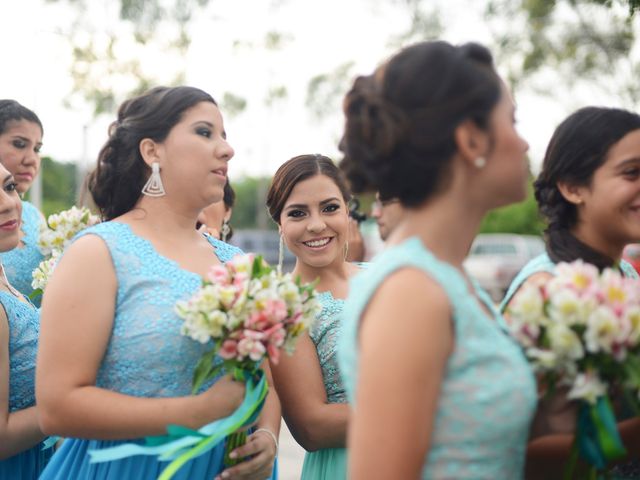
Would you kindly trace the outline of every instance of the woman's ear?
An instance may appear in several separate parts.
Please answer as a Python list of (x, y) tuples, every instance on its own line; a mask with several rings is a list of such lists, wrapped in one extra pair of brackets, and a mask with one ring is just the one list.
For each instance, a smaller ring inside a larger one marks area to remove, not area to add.
[(151, 166), (151, 164), (155, 162), (159, 162), (160, 154), (160, 146), (156, 142), (149, 138), (145, 138), (140, 141), (139, 148), (140, 153), (142, 158), (147, 165)]
[(489, 151), (490, 142), (488, 133), (477, 126), (475, 122), (471, 120), (466, 120), (457, 126), (454, 132), (454, 137), (458, 152), (462, 159), (470, 165), (476, 168), (482, 168), (485, 163), (480, 164), (479, 159), (486, 159)]
[(559, 181), (556, 185), (562, 196), (570, 203), (577, 205), (581, 205), (584, 201), (584, 191), (585, 187), (567, 183), (568, 182)]
[(231, 207), (225, 209), (224, 220), (228, 222), (230, 219), (232, 215), (232, 212), (233, 208)]

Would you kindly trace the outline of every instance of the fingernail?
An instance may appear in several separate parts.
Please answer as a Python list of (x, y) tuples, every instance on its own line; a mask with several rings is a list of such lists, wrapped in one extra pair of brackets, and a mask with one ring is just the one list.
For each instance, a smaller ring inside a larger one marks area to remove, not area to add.
[(237, 457), (237, 453), (234, 451), (229, 454), (229, 458), (235, 459)]
[(222, 478), (228, 478), (230, 476), (228, 472), (223, 472), (221, 475)]

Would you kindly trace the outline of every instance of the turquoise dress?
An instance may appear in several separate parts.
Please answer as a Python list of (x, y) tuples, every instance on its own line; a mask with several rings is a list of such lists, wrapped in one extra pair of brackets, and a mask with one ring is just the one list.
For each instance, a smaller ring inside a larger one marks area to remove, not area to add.
[[(340, 375), (337, 358), (337, 340), (341, 331), (342, 315), (345, 300), (339, 299), (334, 299), (330, 292), (321, 292), (318, 297), (323, 307), (316, 321), (310, 329), (309, 334), (316, 348), (322, 372), (328, 403), (347, 403), (346, 394)], [(306, 453), (301, 476), (301, 480), (346, 480), (346, 448), (327, 448)]]
[[(555, 264), (549, 257), (547, 253), (544, 253), (529, 261), (516, 276), (509, 287), (500, 306), (501, 312), (505, 310), (508, 304), (519, 289), (529, 277), (536, 273), (545, 272), (554, 274), (555, 268)], [(640, 461), (637, 457), (633, 460), (616, 466), (609, 470), (608, 474), (617, 479), (640, 479)], [(632, 278), (639, 278), (638, 274), (631, 264), (624, 260), (620, 260), (619, 267), (625, 277)], [(632, 417), (631, 411), (628, 415), (622, 415), (623, 419)]]
[[(36, 207), (26, 201), (22, 201), (22, 226), (23, 236), (22, 241), (23, 245), (19, 246), (11, 251), (0, 253), (0, 260), (4, 266), (7, 277), (11, 285), (27, 297), (33, 292), (32, 284), (32, 273), (44, 258), (38, 246), (38, 242), (40, 229), (44, 222), (42, 216)], [(41, 296), (33, 300), (34, 304), (38, 307), (40, 306)]]
[[(109, 250), (116, 274), (118, 286), (113, 327), (110, 339), (95, 382), (98, 387), (137, 397), (174, 397), (191, 395), (192, 370), (202, 354), (212, 348), (211, 344), (201, 344), (179, 333), (183, 322), (174, 311), (175, 302), (189, 298), (201, 285), (202, 278), (197, 274), (183, 269), (174, 261), (160, 255), (149, 241), (135, 234), (127, 224), (112, 221), (99, 224), (82, 231), (76, 236), (95, 235), (102, 239)], [(115, 440), (73, 439), (65, 440), (41, 476), (41, 480), (155, 480), (169, 463), (158, 461), (154, 456), (136, 456), (105, 463), (89, 463), (88, 451), (115, 446), (131, 441), (142, 443), (143, 439)], [(224, 441), (215, 448), (185, 464), (173, 478), (177, 480), (211, 480), (223, 470)], [(227, 262), (242, 251), (209, 236), (207, 238), (221, 262)], [(210, 387), (211, 381), (202, 388)]]
[[(15, 412), (35, 405), (35, 369), (38, 338), (40, 323), (39, 311), (31, 304), (23, 302), (8, 292), (0, 291), (0, 302), (6, 313), (9, 329), (9, 355), (10, 359), (9, 380), (9, 412)], [(53, 453), (53, 449), (43, 450), (42, 443), (4, 460), (0, 460), (0, 480), (36, 480)]]
[(360, 317), (377, 289), (390, 274), (399, 269), (409, 267), (418, 269), (440, 284), (448, 297), (453, 310), (452, 321), (454, 336), (453, 350), (447, 361), (431, 436), (431, 446), (424, 459), (421, 479), (502, 479), (517, 480), (523, 477), (525, 454), (530, 425), (536, 406), (536, 388), (534, 376), (518, 345), (508, 335), (504, 321), (496, 310), (487, 294), (476, 286), (480, 299), (493, 314), (493, 318), (489, 317), (470, 293), (463, 275), (454, 267), (437, 259), (422, 243), (420, 239), (413, 237), (398, 245), (382, 252), (365, 274), (358, 275), (352, 282), (344, 313), (344, 330), (339, 347), (339, 358), (343, 379), (350, 402), (354, 400), (359, 368), (357, 331)]

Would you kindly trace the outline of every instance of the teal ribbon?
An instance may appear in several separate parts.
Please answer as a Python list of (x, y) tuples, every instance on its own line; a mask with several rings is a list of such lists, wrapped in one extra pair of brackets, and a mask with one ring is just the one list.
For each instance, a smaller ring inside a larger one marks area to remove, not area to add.
[[(242, 371), (242, 375), (246, 384), (245, 396), (241, 405), (228, 417), (214, 421), (196, 430), (176, 425), (169, 425), (165, 436), (146, 437), (146, 445), (128, 443), (109, 448), (89, 451), (90, 463), (99, 463), (117, 460), (137, 455), (157, 455), (161, 461), (172, 460), (180, 460), (180, 464), (175, 470), (187, 461), (205, 453), (213, 448), (228, 435), (255, 422), (260, 413), (268, 391), (268, 385), (263, 371), (259, 370), (255, 372)], [(170, 478), (163, 474), (160, 478)], [(171, 463), (165, 471), (172, 467)]]
[(48, 436), (42, 443), (42, 450), (46, 450), (53, 447), (59, 441), (61, 437), (57, 436)]
[(598, 398), (594, 405), (583, 403), (578, 411), (577, 442), (580, 454), (588, 463), (600, 470), (605, 469), (608, 462), (625, 456), (627, 452), (623, 444), (618, 431), (615, 416), (607, 395)]

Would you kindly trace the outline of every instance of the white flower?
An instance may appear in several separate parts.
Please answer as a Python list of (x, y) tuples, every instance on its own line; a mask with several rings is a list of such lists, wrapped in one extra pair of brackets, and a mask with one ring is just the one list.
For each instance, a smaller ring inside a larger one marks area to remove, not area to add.
[(559, 356), (568, 358), (574, 360), (578, 360), (584, 357), (584, 350), (579, 337), (571, 328), (561, 323), (550, 324), (547, 331), (552, 350)]
[(574, 399), (585, 400), (591, 404), (595, 404), (597, 399), (606, 393), (607, 389), (607, 385), (601, 381), (597, 374), (589, 371), (590, 372), (578, 374), (571, 389), (567, 395), (569, 399)]
[(537, 348), (530, 348), (525, 351), (527, 356), (531, 361), (535, 369), (538, 370), (548, 371), (554, 369), (558, 363), (558, 359), (557, 355), (553, 352), (549, 350), (545, 350)]
[(539, 325), (543, 323), (545, 315), (544, 308), (544, 298), (539, 286), (527, 285), (522, 288), (514, 298), (513, 305), (509, 307), (508, 314), (513, 321), (520, 324), (522, 323)]
[(611, 354), (614, 345), (620, 336), (621, 330), (618, 319), (611, 309), (605, 305), (600, 305), (590, 316), (587, 323), (587, 329), (584, 335), (587, 350), (592, 353), (603, 351)]
[(88, 227), (99, 223), (99, 217), (92, 214), (85, 206), (80, 209), (74, 206), (68, 210), (55, 214), (50, 215), (47, 220), (47, 226), (43, 225), (39, 237), (38, 246), (44, 255), (49, 255), (55, 250), (64, 250), (76, 234), (82, 230)]
[(550, 296), (549, 311), (549, 317), (553, 323), (561, 323), (568, 326), (575, 325), (585, 325), (589, 316), (596, 307), (595, 300), (587, 298), (580, 298), (575, 291), (567, 288), (563, 288), (558, 291), (552, 292)]
[(32, 273), (32, 288), (35, 290), (44, 290), (58, 262), (61, 255), (60, 251), (53, 251), (51, 257), (48, 258), (40, 262), (40, 263)]

